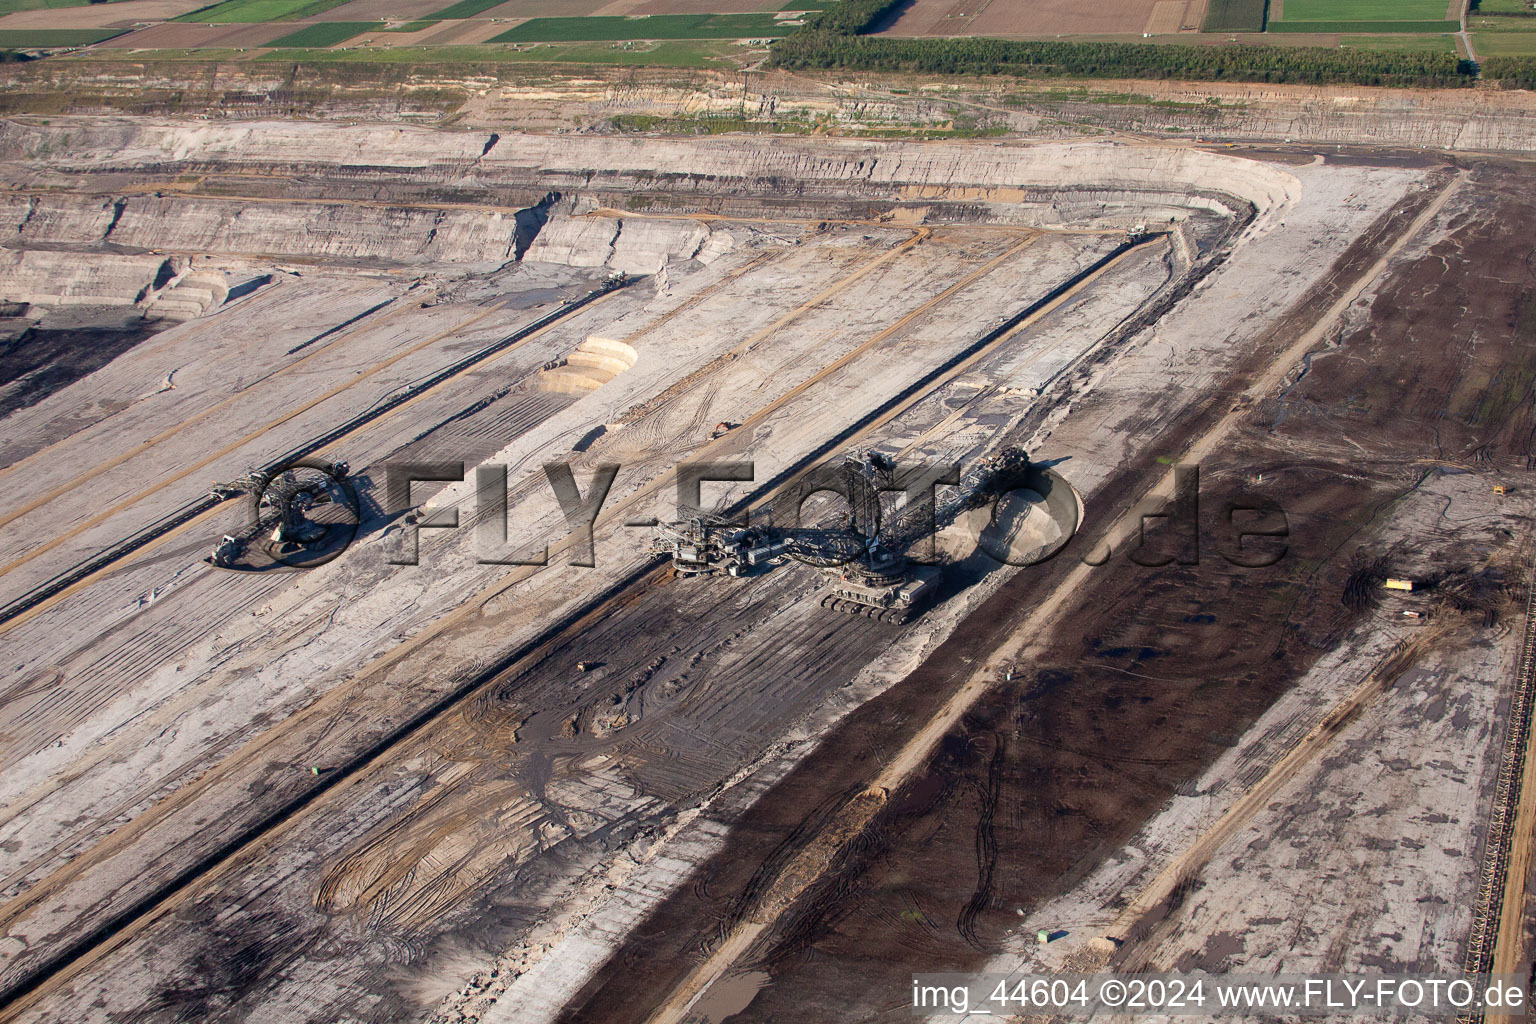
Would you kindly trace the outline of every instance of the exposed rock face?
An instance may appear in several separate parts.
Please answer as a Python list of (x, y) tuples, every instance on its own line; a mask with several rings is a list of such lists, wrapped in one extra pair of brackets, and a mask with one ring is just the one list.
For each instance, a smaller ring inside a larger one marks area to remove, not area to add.
[[(573, 266), (606, 266), (631, 274), (653, 274), (671, 261), (697, 258), (716, 233), (699, 223), (618, 218), (574, 218), (566, 216), (551, 221), (533, 242), (524, 258)], [(721, 252), (718, 241), (711, 254)], [(729, 250), (728, 235), (724, 249)]]
[(153, 288), (167, 262), (164, 258), (152, 255), (126, 256), (111, 254), (84, 256), (69, 252), (0, 250), (0, 300), (49, 307), (78, 305), (91, 306), (134, 306)]
[(190, 319), (203, 315), (221, 305), (230, 294), (229, 284), (224, 275), (218, 272), (199, 271), (183, 273), (147, 300), (145, 307), (147, 316), (176, 320)]
[(221, 306), (230, 296), (253, 289), (264, 276), (242, 267), (198, 266), (195, 270), (190, 259), (152, 254), (129, 255), (114, 253), (21, 249), (0, 251), (0, 302), (19, 303), (42, 309), (70, 306), (108, 306), (137, 308), (148, 319), (184, 320), (202, 316)]
[[(281, 122), (188, 125), (98, 118), (65, 118), (46, 125), (0, 125), (0, 160), (18, 189), (0, 203), (0, 298), (46, 308), (69, 304), (136, 306), (148, 316), (181, 319), (205, 315), (227, 300), (233, 276), (248, 280), (289, 260), (324, 260), (332, 267), (478, 269), (523, 260), (661, 276), (669, 264), (691, 260), (709, 264), (737, 243), (697, 214), (857, 217), (916, 224), (975, 221), (1122, 228), (1212, 214), (1264, 232), (1300, 195), (1296, 177), (1273, 165), (1196, 150), (1080, 143), (1036, 145), (734, 138), (692, 140), (512, 135), (489, 144), (483, 135), (374, 125), (340, 126)], [(224, 269), (191, 263), (213, 257)]]
[[(0, 158), (13, 165), (22, 186), (126, 171), (153, 179), (213, 172), (276, 172), (301, 184), (272, 189), (270, 199), (303, 191), (304, 178), (324, 178), (332, 194), (409, 178), (412, 193), (433, 182), (461, 199), (517, 194), (538, 205), (555, 189), (569, 199), (595, 196), (617, 209), (633, 208), (637, 193), (664, 189), (672, 203), (692, 199), (703, 209), (729, 198), (792, 207), (797, 199), (861, 197), (891, 203), (954, 199), (987, 200), (994, 190), (1014, 190), (1007, 199), (1044, 204), (1049, 196), (1077, 196), (1109, 204), (1118, 192), (1158, 192), (1209, 208), (1215, 196), (1257, 208), (1261, 223), (1296, 198), (1296, 177), (1273, 165), (1197, 150), (1084, 143), (1035, 145), (886, 143), (873, 141), (735, 138), (702, 140), (511, 136), (486, 152), (483, 136), (371, 125), (347, 127), (271, 122), (187, 126), (103, 119), (73, 119), (47, 126), (8, 123), (0, 131)], [(488, 211), (462, 220), (457, 210), (263, 203), (270, 226), (261, 237), (286, 229), (304, 238), (286, 244), (338, 256), (378, 255), (356, 240), (378, 230), (394, 238), (392, 258), (447, 255), (450, 250), (484, 258), (507, 258), (516, 234), (515, 215)], [(103, 237), (114, 218), (114, 204), (14, 199), (6, 212), (31, 235)], [(252, 210), (216, 213), (194, 204), (173, 236), (187, 245), (229, 244), (250, 247)], [(141, 245), (173, 235), (142, 226), (192, 198), (131, 199), (116, 215), (113, 241)], [(260, 180), (244, 180), (239, 185), (260, 195)]]
[(52, 196), (33, 200), (13, 198), (5, 203), (0, 219), (18, 222), (14, 240), (23, 244), (92, 246), (109, 244), (124, 249), (158, 249), (245, 255), (251, 257), (293, 255), (377, 261), (447, 260), (469, 262), (501, 262), (513, 258), (517, 228), (514, 211), (445, 210), (333, 203), (243, 202), (168, 195), (136, 195), (118, 200), (103, 211), (96, 200)]
[(1522, 90), (1472, 89), (1423, 90), (1221, 82), (1078, 80), (1066, 91), (1006, 76), (810, 75), (755, 70), (751, 75), (699, 69), (584, 66), (578, 69), (510, 63), (390, 64), (108, 60), (102, 52), (90, 61), (41, 61), (7, 65), (0, 75), (0, 97), (7, 111), (57, 115), (122, 111), (146, 116), (248, 119), (298, 115), (321, 120), (420, 123), (451, 118), (457, 127), (484, 126), (475, 136), (480, 152), (500, 148), (500, 136), (519, 130), (568, 132), (576, 118), (589, 130), (614, 131), (614, 118), (688, 119), (717, 116), (807, 125), (828, 119), (849, 128), (932, 129), (954, 118), (955, 100), (965, 96), (986, 121), (1037, 140), (1077, 138), (1082, 125), (1183, 139), (1202, 137), (1247, 141), (1292, 138), (1316, 143), (1463, 150), (1531, 151), (1536, 145), (1536, 113)]

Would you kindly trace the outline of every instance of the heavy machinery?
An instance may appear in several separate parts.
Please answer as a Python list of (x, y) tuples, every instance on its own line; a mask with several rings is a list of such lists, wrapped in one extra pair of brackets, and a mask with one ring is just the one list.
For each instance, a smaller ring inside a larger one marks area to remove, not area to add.
[(731, 522), (718, 515), (700, 510), (692, 510), (694, 514), (687, 519), (676, 523), (658, 523), (653, 527), (652, 554), (665, 555), (671, 559), (675, 575), (682, 577), (705, 575), (723, 571), (733, 576), (747, 575), (748, 553), (764, 531), (759, 528), (748, 528)]
[[(776, 523), (746, 526), (698, 509), (681, 522), (656, 525), (651, 551), (671, 558), (677, 575), (690, 577), (720, 572), (736, 577), (756, 575), (793, 560), (818, 567), (831, 577), (831, 588), (821, 601), (823, 607), (900, 623), (922, 610), (937, 595), (942, 575), (937, 565), (916, 563), (910, 555), (917, 545), (956, 521), (961, 515), (1025, 484), (1031, 464), (1024, 450), (1009, 446), (981, 460), (963, 474), (901, 472), (889, 458), (874, 450), (853, 450), (837, 465), (811, 472), (789, 496), (792, 504), (775, 515)], [(811, 494), (824, 490), (842, 494), (849, 506), (837, 523), (808, 527), (799, 525), (800, 509)], [(913, 495), (885, 522), (882, 516), (881, 495), (895, 491)], [(938, 483), (955, 484), (940, 494)]]
[(252, 495), (252, 515), (249, 525), (237, 534), (225, 535), (209, 555), (208, 562), (223, 569), (266, 569), (272, 562), (292, 566), (319, 564), (340, 553), (355, 535), (360, 518), (360, 507), (356, 491), (348, 477), (349, 467), (344, 460), (332, 463), (305, 457), (275, 472), (254, 471), (238, 485)]

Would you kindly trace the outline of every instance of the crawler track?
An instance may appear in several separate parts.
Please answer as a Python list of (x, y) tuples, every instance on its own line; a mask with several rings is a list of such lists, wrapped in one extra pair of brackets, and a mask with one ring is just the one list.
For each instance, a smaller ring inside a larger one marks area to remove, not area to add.
[[(1528, 585), (1523, 638), (1512, 697), (1509, 723), (1485, 840), (1483, 866), (1464, 965), (1467, 974), (1511, 973), (1517, 970), (1525, 889), (1524, 872), (1530, 868), (1531, 820), (1536, 811), (1524, 778), (1530, 765), (1529, 753), (1533, 707), (1536, 703), (1536, 572)], [(1485, 1020), (1481, 1010), (1464, 1013), (1457, 1019), (1472, 1024)], [(1512, 879), (1510, 870), (1512, 861), (1519, 867)], [(1516, 898), (1509, 899), (1511, 881)]]

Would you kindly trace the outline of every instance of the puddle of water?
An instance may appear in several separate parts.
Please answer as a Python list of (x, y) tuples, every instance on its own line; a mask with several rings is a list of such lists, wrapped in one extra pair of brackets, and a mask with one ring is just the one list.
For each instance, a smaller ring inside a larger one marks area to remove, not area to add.
[(766, 972), (754, 971), (726, 976), (715, 981), (692, 1008), (689, 1014), (690, 1019), (704, 1019), (709, 1024), (722, 1024), (728, 1018), (745, 1010), (772, 978)]

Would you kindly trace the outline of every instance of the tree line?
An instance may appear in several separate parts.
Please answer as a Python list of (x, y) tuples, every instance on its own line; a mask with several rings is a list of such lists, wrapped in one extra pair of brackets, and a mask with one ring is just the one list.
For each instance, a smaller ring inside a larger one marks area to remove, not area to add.
[(1451, 54), (1269, 46), (1191, 45), (1001, 40), (989, 38), (895, 38), (836, 33), (820, 30), (795, 32), (773, 44), (773, 60), (778, 66), (791, 69), (832, 69), (943, 74), (1203, 80), (1272, 83), (1323, 84), (1343, 83), (1403, 87), (1452, 87), (1472, 84), (1473, 66)]
[(872, 31), (884, 17), (902, 4), (906, 0), (841, 0), (821, 12), (807, 19), (805, 26), (796, 34), (830, 33), (837, 35), (857, 35)]
[(1484, 78), (1497, 81), (1503, 88), (1516, 89), (1536, 89), (1536, 58), (1526, 57), (1505, 57), (1486, 57), (1479, 63)]

